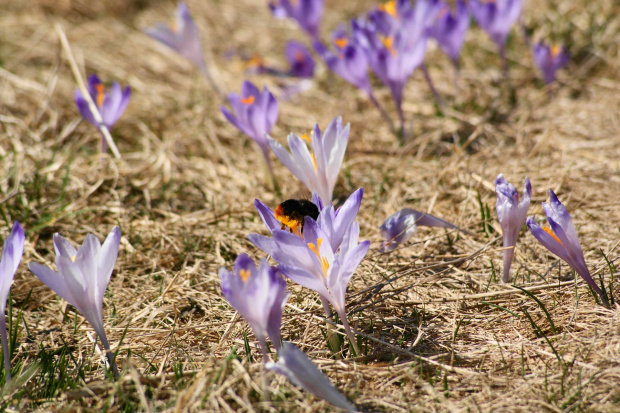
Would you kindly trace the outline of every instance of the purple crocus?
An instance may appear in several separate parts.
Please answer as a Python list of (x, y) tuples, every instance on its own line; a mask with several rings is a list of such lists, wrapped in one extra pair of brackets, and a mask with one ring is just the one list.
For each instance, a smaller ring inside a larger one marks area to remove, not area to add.
[[(281, 144), (269, 137), (267, 139), (269, 146), (278, 158), (297, 178), (303, 182), (312, 193), (316, 192), (325, 204), (331, 203), (334, 188), (348, 142), (350, 123), (343, 127), (341, 116), (331, 120), (323, 134), (316, 123), (310, 138), (306, 134), (301, 137), (294, 134), (288, 136), (288, 143), (291, 153), (286, 150)], [(309, 150), (304, 140), (310, 142), (312, 146), (312, 154)]]
[(502, 50), (505, 46), (506, 39), (510, 30), (521, 14), (522, 4), (523, 0), (470, 0), (469, 5), (472, 14), (480, 27), (489, 34), (494, 43)]
[(470, 19), (464, 0), (458, 0), (456, 3), (456, 9), (454, 13), (451, 13), (449, 5), (442, 1), (439, 13), (430, 31), (430, 35), (437, 40), (440, 47), (452, 61), (455, 67), (458, 67), (459, 56), (466, 37), (466, 33), (469, 27)]
[(331, 51), (319, 41), (315, 42), (314, 45), (315, 50), (331, 71), (344, 80), (367, 93), (372, 99), (372, 91), (368, 75), (368, 60), (367, 55), (363, 48), (348, 36), (343, 26), (332, 33), (332, 44), (335, 52)]
[(274, 0), (268, 4), (274, 16), (278, 18), (291, 18), (297, 21), (300, 27), (315, 40), (319, 40), (319, 28), (323, 14), (324, 4), (324, 0)]
[(5, 240), (0, 261), (0, 331), (4, 360), (6, 383), (10, 382), (11, 376), (10, 356), (9, 349), (5, 315), (8, 296), (15, 273), (20, 263), (24, 251), (25, 237), (24, 232), (19, 222), (15, 221), (10, 234)]
[(587, 266), (585, 260), (576, 232), (569, 214), (565, 207), (558, 199), (553, 191), (549, 190), (550, 202), (542, 204), (546, 216), (551, 228), (541, 227), (535, 220), (533, 216), (527, 217), (527, 224), (533, 236), (544, 246), (551, 252), (569, 264), (586, 282), (600, 297), (605, 306), (609, 306), (608, 300), (591, 276)]
[(514, 186), (507, 181), (500, 172), (495, 181), (495, 191), (497, 196), (496, 207), (497, 217), (502, 228), (503, 238), (503, 282), (507, 283), (511, 281), (510, 272), (510, 268), (514, 257), (515, 249), (521, 227), (525, 224), (527, 213), (530, 203), (532, 188), (529, 178), (525, 178), (523, 193), (521, 201), (517, 191)]
[[(346, 288), (353, 274), (364, 257), (369, 247), (369, 240), (358, 243), (359, 229), (357, 222), (352, 222), (345, 228), (341, 225), (327, 225), (328, 219), (322, 217), (326, 214), (335, 214), (325, 207), (320, 213), (317, 221), (306, 216), (302, 237), (284, 230), (274, 228), (274, 222), (268, 217), (265, 223), (272, 228), (272, 238), (256, 234), (249, 234), (248, 239), (269, 255), (279, 264), (278, 268), (287, 277), (298, 284), (315, 291), (320, 295), (326, 315), (332, 314), (328, 306), (330, 302), (340, 318), (355, 350), (358, 354), (355, 340), (346, 318), (345, 300)], [(362, 198), (357, 194), (355, 203), (347, 207), (348, 214), (358, 211), (354, 204)], [(336, 243), (337, 238), (343, 240), (336, 250), (331, 243)], [(342, 221), (351, 222), (350, 218), (343, 215)], [(333, 234), (337, 230), (341, 234)]]
[(143, 31), (151, 37), (161, 42), (181, 55), (188, 60), (203, 72), (207, 70), (202, 50), (199, 31), (187, 7), (184, 2), (179, 2), (175, 14), (175, 22), (171, 25), (158, 23), (153, 27), (147, 28)]
[(227, 301), (241, 314), (251, 327), (260, 344), (264, 361), (268, 362), (267, 353), (266, 338), (269, 336), (275, 348), (280, 349), (280, 328), (283, 308), (289, 296), (286, 290), (286, 282), (276, 268), (269, 265), (265, 259), (261, 260), (258, 268), (247, 254), (241, 254), (236, 259), (233, 272), (229, 272), (226, 268), (222, 267), (219, 273), (222, 284), (222, 292)]
[[(103, 122), (107, 129), (110, 131), (125, 110), (129, 102), (131, 90), (127, 85), (123, 91), (118, 82), (114, 82), (108, 91), (99, 78), (99, 77), (93, 74), (88, 77), (88, 91), (91, 98), (95, 104)], [(99, 125), (89, 107), (88, 103), (79, 89), (76, 89), (74, 95), (76, 104), (83, 118), (99, 129)], [(105, 139), (102, 139), (102, 148), (103, 152), (107, 152), (107, 143)]]
[(329, 380), (307, 356), (295, 346), (288, 342), (283, 342), (278, 354), (278, 361), (275, 363), (271, 362), (266, 364), (266, 368), (283, 375), (288, 378), (291, 382), (318, 397), (348, 412), (353, 412), (357, 411), (353, 405), (331, 384)]
[(285, 53), (286, 57), (290, 64), (290, 68), (287, 73), (288, 76), (304, 78), (313, 78), (315, 65), (314, 60), (308, 49), (305, 46), (298, 42), (290, 41), (286, 43)]
[(559, 45), (548, 46), (542, 42), (536, 43), (533, 48), (533, 53), (534, 61), (543, 75), (545, 83), (548, 84), (552, 83), (555, 79), (555, 72), (568, 64), (570, 57), (569, 53), (563, 46)]
[(99, 337), (107, 354), (110, 366), (118, 377), (118, 370), (105, 333), (102, 308), (104, 294), (111, 276), (117, 259), (121, 236), (120, 228), (115, 226), (102, 245), (96, 236), (92, 234), (87, 235), (81, 247), (76, 250), (71, 243), (57, 233), (52, 237), (56, 254), (55, 260), (57, 272), (44, 265), (34, 262), (29, 262), (29, 269), (44, 283), (62, 298), (77, 309), (89, 322)]
[(380, 248), (380, 252), (391, 251), (411, 238), (416, 231), (418, 226), (439, 227), (455, 229), (467, 233), (471, 234), (470, 232), (442, 219), (427, 213), (408, 208), (404, 208), (387, 218), (385, 222), (380, 226), (381, 236), (385, 239)]
[(248, 81), (244, 81), (240, 95), (233, 93), (229, 93), (228, 98), (232, 108), (232, 113), (222, 105), (221, 110), (227, 120), (256, 142), (261, 151), (266, 164), (271, 173), (269, 157), (269, 146), (265, 135), (270, 132), (278, 117), (278, 105), (277, 101), (271, 92), (265, 87), (260, 91), (255, 85)]

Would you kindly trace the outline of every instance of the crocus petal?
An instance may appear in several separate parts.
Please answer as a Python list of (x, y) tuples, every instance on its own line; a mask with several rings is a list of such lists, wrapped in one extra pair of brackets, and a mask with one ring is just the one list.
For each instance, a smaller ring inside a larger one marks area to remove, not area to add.
[(106, 289), (111, 277), (118, 255), (121, 237), (121, 232), (119, 227), (116, 225), (108, 235), (96, 258), (98, 278), (97, 283), (98, 291), (97, 300), (102, 301)]
[(265, 224), (268, 230), (281, 229), (281, 223), (275, 218), (274, 213), (270, 208), (259, 200), (255, 198), (254, 204), (261, 218)]
[(318, 397), (329, 402), (333, 405), (349, 412), (356, 412), (355, 407), (331, 384), (327, 378), (312, 362), (306, 355), (289, 342), (283, 342), (278, 354), (279, 358), (277, 363), (267, 363), (266, 368), (274, 371), (287, 377), (291, 382)]
[(58, 273), (46, 266), (35, 262), (30, 262), (28, 265), (29, 270), (37, 276), (40, 280), (57, 294), (71, 305), (77, 308), (77, 303), (73, 296), (73, 294), (64, 278)]
[(0, 312), (4, 314), (11, 285), (16, 271), (20, 263), (24, 251), (25, 237), (24, 232), (19, 222), (17, 220), (13, 225), (11, 232), (5, 240), (0, 261)]

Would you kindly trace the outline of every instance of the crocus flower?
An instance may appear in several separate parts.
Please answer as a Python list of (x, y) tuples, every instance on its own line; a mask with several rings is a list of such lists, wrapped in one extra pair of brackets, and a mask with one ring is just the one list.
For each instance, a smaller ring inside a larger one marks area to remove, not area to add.
[(236, 259), (233, 272), (229, 272), (226, 268), (222, 267), (219, 273), (222, 284), (222, 292), (227, 301), (241, 314), (251, 327), (261, 346), (264, 360), (267, 363), (267, 353), (266, 338), (269, 336), (275, 348), (280, 349), (280, 328), (283, 308), (289, 295), (286, 291), (286, 283), (276, 268), (269, 265), (263, 258), (258, 268), (247, 254), (241, 254)]
[[(278, 264), (279, 270), (287, 277), (298, 284), (316, 291), (320, 296), (324, 306), (325, 314), (331, 314), (326, 303), (330, 303), (341, 319), (352, 344), (357, 352), (357, 348), (355, 340), (346, 318), (345, 300), (346, 288), (353, 274), (364, 257), (369, 247), (369, 240), (358, 243), (359, 233), (359, 225), (354, 221), (346, 228), (324, 225), (328, 220), (321, 216), (327, 213), (331, 213), (327, 207), (320, 212), (317, 222), (309, 217), (305, 218), (303, 238), (287, 231), (272, 228), (272, 238), (256, 234), (250, 234), (247, 238), (259, 248), (271, 256)], [(343, 232), (342, 237), (342, 242), (338, 250), (333, 248), (331, 242), (336, 236), (328, 233), (336, 228)]]
[(387, 218), (385, 222), (380, 226), (381, 236), (385, 239), (380, 248), (380, 252), (390, 251), (394, 249), (399, 245), (411, 238), (416, 231), (418, 226), (439, 227), (455, 229), (467, 233), (471, 234), (470, 232), (442, 219), (427, 213), (408, 208), (404, 208)]
[(464, 43), (470, 20), (466, 5), (463, 0), (458, 0), (456, 4), (456, 9), (454, 13), (451, 12), (449, 6), (442, 1), (440, 11), (431, 29), (430, 36), (436, 39), (440, 47), (452, 61), (455, 66), (458, 66), (458, 62), (461, 50)]
[(289, 41), (286, 46), (285, 53), (290, 65), (290, 70), (286, 73), (290, 76), (304, 78), (311, 78), (314, 74), (315, 63), (308, 49), (299, 42)]
[(470, 0), (469, 5), (472, 14), (481, 28), (488, 33), (491, 38), (502, 51), (505, 46), (506, 39), (510, 30), (521, 14), (522, 4), (522, 0)]
[[(131, 88), (127, 85), (123, 91), (118, 82), (114, 82), (107, 92), (99, 77), (93, 74), (88, 79), (88, 91), (100, 114), (104, 124), (109, 131), (120, 117), (127, 107), (131, 93)], [(95, 119), (91, 111), (87, 102), (79, 89), (76, 89), (74, 95), (76, 104), (83, 118), (99, 129), (99, 124)], [(107, 151), (107, 142), (103, 138), (102, 143), (103, 152)]]
[(552, 83), (555, 79), (555, 72), (567, 65), (570, 57), (568, 52), (562, 45), (557, 45), (549, 46), (541, 42), (538, 43), (533, 46), (533, 53), (534, 61), (543, 75), (545, 83), (548, 84)]
[[(291, 172), (296, 177), (303, 182), (312, 193), (316, 192), (325, 203), (331, 203), (334, 188), (348, 142), (350, 123), (343, 128), (341, 116), (331, 121), (323, 133), (316, 124), (309, 139), (306, 134), (300, 137), (292, 133), (287, 137), (290, 154), (281, 144), (269, 137), (267, 138), (269, 146), (278, 158)], [(303, 140), (309, 141), (313, 147), (311, 154)]]
[(15, 221), (10, 234), (5, 240), (0, 261), (0, 332), (2, 343), (6, 380), (7, 384), (11, 379), (11, 375), (10, 358), (5, 314), (7, 301), (13, 279), (22, 257), (24, 249), (25, 237), (24, 232), (19, 222)]
[(367, 93), (368, 95), (372, 95), (372, 91), (368, 75), (368, 59), (364, 49), (348, 36), (344, 28), (341, 27), (332, 34), (332, 42), (335, 52), (331, 51), (319, 41), (315, 42), (314, 45), (315, 50), (331, 71), (344, 80)]
[(274, 0), (269, 3), (270, 8), (275, 17), (280, 18), (291, 18), (297, 21), (300, 27), (315, 40), (319, 40), (319, 28), (323, 14), (324, 4), (324, 0)]
[(242, 132), (254, 140), (261, 150), (266, 164), (270, 166), (269, 159), (269, 146), (265, 135), (270, 132), (276, 121), (278, 116), (278, 104), (272, 93), (265, 86), (262, 92), (253, 84), (248, 81), (244, 81), (240, 95), (233, 93), (229, 93), (228, 98), (232, 108), (233, 114), (222, 105), (221, 110), (227, 120), (235, 126)]
[(496, 204), (496, 210), (499, 222), (502, 228), (504, 249), (503, 254), (503, 282), (507, 283), (511, 281), (510, 272), (510, 268), (514, 257), (515, 249), (521, 227), (525, 224), (527, 213), (530, 203), (532, 188), (529, 178), (525, 178), (525, 183), (522, 197), (519, 201), (519, 195), (515, 187), (506, 180), (500, 173), (495, 180), (495, 189), (497, 197)]
[(527, 217), (527, 224), (533, 236), (544, 246), (551, 252), (569, 264), (586, 282), (600, 297), (605, 305), (609, 306), (607, 299), (599, 287), (590, 275), (576, 232), (569, 214), (565, 207), (558, 199), (553, 191), (549, 190), (550, 202), (542, 204), (546, 216), (551, 228), (541, 227), (535, 220), (533, 216)]
[(102, 306), (104, 294), (110, 279), (118, 255), (121, 233), (119, 226), (115, 226), (102, 245), (96, 236), (92, 234), (87, 235), (81, 247), (76, 250), (71, 243), (57, 233), (52, 237), (56, 254), (55, 260), (57, 272), (44, 265), (34, 262), (29, 262), (29, 269), (44, 283), (56, 293), (79, 311), (91, 325), (99, 337), (106, 351), (111, 366), (118, 377), (118, 371), (104, 329)]
[(266, 368), (283, 375), (296, 385), (311, 393), (317, 397), (326, 401), (337, 407), (349, 412), (355, 412), (356, 410), (354, 406), (331, 384), (329, 380), (307, 356), (295, 346), (288, 342), (283, 342), (278, 354), (278, 361), (275, 363), (271, 362), (266, 364)]
[(188, 60), (204, 73), (207, 69), (203, 55), (199, 31), (187, 7), (184, 2), (179, 2), (175, 14), (175, 22), (171, 25), (160, 23), (151, 28), (147, 28), (143, 31), (151, 37), (161, 42), (181, 55)]

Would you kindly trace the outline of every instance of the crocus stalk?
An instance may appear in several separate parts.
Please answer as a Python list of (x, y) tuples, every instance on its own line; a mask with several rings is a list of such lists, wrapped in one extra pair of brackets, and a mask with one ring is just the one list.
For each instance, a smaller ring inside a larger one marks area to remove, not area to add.
[(219, 273), (222, 284), (222, 293), (231, 306), (237, 310), (250, 326), (260, 344), (264, 362), (268, 362), (266, 339), (268, 335), (277, 351), (280, 347), (280, 328), (283, 308), (290, 294), (286, 293), (286, 282), (276, 268), (269, 265), (265, 259), (261, 260), (258, 268), (247, 254), (240, 254), (236, 260), (232, 273), (222, 266)]
[(497, 45), (502, 62), (502, 67), (504, 78), (507, 82), (508, 76), (508, 65), (505, 48), (507, 36), (515, 22), (517, 21), (521, 13), (522, 5), (523, 0), (470, 0), (469, 5), (472, 14), (480, 27), (488, 33), (494, 43)]
[(267, 363), (266, 368), (283, 375), (288, 378), (291, 382), (318, 397), (348, 412), (353, 412), (357, 411), (353, 405), (331, 384), (329, 380), (307, 356), (295, 346), (288, 342), (283, 342), (278, 354), (278, 361)]
[(120, 227), (115, 226), (102, 245), (96, 236), (92, 234), (87, 235), (82, 245), (76, 250), (71, 243), (57, 233), (52, 237), (56, 254), (55, 260), (57, 272), (44, 265), (34, 262), (29, 262), (29, 269), (44, 283), (56, 293), (79, 311), (91, 325), (99, 337), (102, 343), (112, 370), (117, 378), (119, 373), (105, 333), (103, 318), (103, 298), (117, 259), (121, 235)]
[(549, 190), (550, 203), (541, 203), (551, 228), (541, 227), (535, 220), (533, 216), (528, 217), (526, 222), (533, 236), (545, 247), (551, 252), (569, 264), (586, 282), (600, 297), (605, 306), (609, 306), (608, 300), (591, 276), (584, 257), (576, 232), (569, 214), (565, 207), (558, 199), (553, 191)]
[[(99, 78), (94, 74), (88, 77), (88, 92), (97, 109), (106, 128), (110, 131), (125, 110), (129, 102), (131, 91), (129, 85), (123, 90), (118, 82), (114, 82), (108, 91)], [(76, 89), (74, 95), (75, 102), (83, 118), (99, 129), (99, 125), (89, 107), (88, 103), (79, 89)], [(102, 152), (106, 152), (108, 147), (106, 139), (102, 136)]]
[(381, 235), (384, 240), (380, 248), (381, 252), (391, 251), (411, 238), (417, 230), (417, 226), (439, 227), (455, 229), (465, 233), (471, 234), (470, 232), (442, 219), (427, 213), (408, 208), (403, 208), (387, 218), (385, 222), (380, 226)]
[(146, 34), (162, 43), (176, 52), (191, 62), (207, 79), (214, 91), (221, 95), (221, 91), (211, 75), (205, 62), (203, 54), (199, 31), (187, 7), (184, 2), (179, 2), (175, 14), (175, 22), (171, 25), (159, 23), (154, 26), (143, 30)]
[(514, 257), (515, 249), (521, 227), (525, 224), (527, 213), (530, 203), (532, 188), (529, 178), (525, 178), (523, 193), (521, 201), (517, 191), (514, 186), (507, 181), (500, 172), (495, 181), (495, 191), (497, 196), (496, 205), (496, 210), (499, 223), (502, 228), (503, 242), (503, 282), (508, 284), (511, 280), (510, 269)]
[(544, 81), (548, 85), (555, 81), (555, 77), (556, 71), (562, 68), (568, 64), (570, 57), (569, 53), (563, 46), (559, 45), (548, 46), (542, 42), (536, 43), (533, 48), (533, 53), (534, 61), (543, 75)]
[(5, 313), (8, 296), (14, 276), (23, 255), (25, 239), (24, 231), (17, 220), (13, 226), (10, 234), (5, 240), (0, 261), (0, 331), (4, 360), (6, 383), (9, 383), (11, 379), (11, 374), (10, 357)]
[[(323, 134), (316, 123), (310, 138), (306, 135), (298, 136), (292, 133), (288, 137), (288, 145), (291, 151), (290, 153), (280, 144), (271, 137), (267, 137), (269, 146), (278, 158), (294, 176), (304, 183), (310, 192), (316, 192), (325, 204), (332, 202), (334, 188), (347, 146), (350, 128), (350, 123), (343, 127), (341, 116), (331, 120)], [(309, 150), (304, 140), (312, 145), (312, 154)]]
[(271, 130), (278, 118), (278, 105), (277, 101), (271, 92), (265, 87), (260, 91), (255, 85), (248, 81), (244, 81), (240, 95), (233, 93), (229, 93), (228, 98), (232, 109), (232, 113), (222, 105), (221, 110), (228, 121), (253, 140), (258, 146), (261, 152), (264, 166), (268, 174), (267, 178), (272, 184), (275, 188), (275, 181), (269, 158), (269, 147), (266, 136)]
[[(346, 319), (345, 298), (347, 285), (369, 248), (369, 240), (358, 243), (359, 233), (359, 226), (353, 219), (358, 209), (355, 204), (359, 204), (361, 193), (359, 191), (345, 210), (332, 211), (328, 207), (321, 210), (317, 222), (310, 217), (306, 217), (302, 236), (278, 229), (277, 224), (264, 209), (264, 220), (271, 230), (272, 238), (256, 234), (249, 234), (248, 239), (278, 262), (278, 269), (291, 280), (318, 293), (323, 303), (326, 314), (329, 318), (330, 311), (326, 303), (330, 303), (340, 318), (356, 354), (359, 354), (355, 338)], [(340, 245), (335, 248), (331, 243), (335, 243), (342, 238)], [(342, 234), (335, 234), (336, 230)], [(343, 226), (348, 222), (349, 226)]]
[(273, 0), (268, 4), (275, 18), (293, 18), (305, 32), (314, 40), (319, 40), (319, 30), (324, 8), (324, 0)]

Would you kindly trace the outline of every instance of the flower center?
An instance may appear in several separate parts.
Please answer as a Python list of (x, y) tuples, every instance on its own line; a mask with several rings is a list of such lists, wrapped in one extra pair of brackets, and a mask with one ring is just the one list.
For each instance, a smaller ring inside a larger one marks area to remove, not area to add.
[(322, 242), (322, 238), (317, 238), (316, 245), (311, 243), (307, 244), (310, 249), (315, 253), (319, 260), (324, 277), (327, 278), (328, 274), (327, 272), (329, 268), (329, 263), (326, 257), (321, 256), (320, 253), (320, 249)]
[[(304, 133), (304, 134), (300, 136), (301, 139), (306, 141), (310, 143), (312, 142), (311, 139), (308, 134)], [(317, 165), (316, 161), (315, 156), (312, 152), (311, 155), (311, 156), (313, 164), (315, 171), (317, 171)]]
[(562, 49), (561, 46), (556, 44), (557, 45), (553, 45), (550, 50), (551, 55), (553, 58), (557, 57), (560, 53)]
[(104, 85), (101, 83), (99, 83), (95, 85), (96, 93), (96, 103), (99, 108), (101, 108), (103, 104), (103, 101), (105, 96)]
[(391, 36), (381, 36), (380, 40), (384, 47), (394, 56), (397, 54), (393, 44), (395, 39)]
[(239, 271), (239, 274), (243, 282), (246, 282), (250, 276), (251, 272), (247, 269), (243, 269)]
[(241, 102), (247, 105), (250, 105), (254, 103), (255, 99), (256, 98), (252, 95), (249, 96), (241, 99)]
[(549, 227), (542, 227), (542, 229), (550, 235), (561, 245), (563, 245), (562, 244), (561, 240), (557, 237)]
[(388, 14), (395, 18), (397, 18), (398, 17), (395, 0), (391, 0), (378, 6), (378, 10)]
[(348, 39), (345, 37), (340, 37), (342, 38), (338, 38), (334, 39), (334, 43), (337, 47), (341, 49), (347, 46), (348, 42)]

